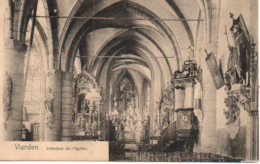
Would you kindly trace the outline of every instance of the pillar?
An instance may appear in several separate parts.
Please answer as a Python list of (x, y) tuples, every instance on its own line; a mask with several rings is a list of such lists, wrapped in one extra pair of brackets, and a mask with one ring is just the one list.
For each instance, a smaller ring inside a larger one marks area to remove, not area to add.
[(5, 75), (3, 79), (4, 84), (3, 93), (4, 91), (3, 97), (4, 109), (2, 115), (3, 130), (2, 132), (4, 141), (22, 141), (22, 129), (23, 111), (24, 91), (25, 93), (24, 86), (24, 60), (26, 48), (26, 45), (18, 41), (11, 39), (6, 39), (5, 41), (3, 59), (3, 74)]
[(44, 103), (46, 91), (46, 81), (45, 77), (46, 77), (44, 73), (43, 72), (42, 70), (41, 77), (41, 97), (40, 112), (40, 141), (43, 141), (41, 142), (45, 141), (45, 123), (46, 125), (45, 119), (46, 115), (45, 114), (45, 109), (46, 111)]
[(46, 116), (45, 133), (45, 141), (60, 141), (61, 139), (61, 71), (54, 70), (50, 70), (46, 78), (47, 88), (46, 86), (47, 92), (48, 92), (49, 89), (51, 89), (51, 93), (47, 93), (46, 94), (45, 102), (47, 97), (48, 99), (48, 95), (52, 95), (49, 97), (53, 97), (53, 101), (52, 110), (53, 117), (47, 117), (51, 115), (48, 115), (47, 112), (48, 112), (46, 107), (45, 106), (46, 112)]
[[(205, 60), (206, 56), (206, 53), (202, 56), (201, 66), (202, 70), (202, 101), (203, 119), (201, 127), (201, 139), (200, 137), (201, 144), (201, 151), (207, 153), (216, 153), (217, 138), (216, 131), (216, 88), (214, 83), (213, 78)], [(208, 46), (208, 52), (213, 51), (214, 55), (216, 55), (216, 45), (212, 44), (211, 46)]]
[(246, 159), (252, 161), (256, 161), (260, 158), (258, 156), (259, 154), (258, 147), (259, 143), (258, 138), (259, 140), (258, 133), (259, 129), (258, 128), (258, 110), (251, 110), (253, 111), (248, 111), (249, 115), (248, 114), (248, 119), (246, 135)]
[(72, 125), (73, 109), (74, 105), (73, 98), (73, 73), (69, 72), (63, 72), (62, 75), (62, 113), (62, 117), (61, 136), (61, 141), (71, 141), (72, 139)]
[(155, 80), (151, 82), (150, 99), (150, 106), (149, 121), (149, 139), (150, 141), (150, 137), (153, 136), (154, 132), (154, 111), (156, 110), (155, 107), (156, 107), (155, 102), (156, 102), (155, 97), (155, 83), (154, 85), (155, 81), (154, 83)]
[(46, 120), (45, 109), (46, 111), (44, 104), (44, 96), (42, 99), (43, 101), (40, 107), (40, 141), (45, 141), (45, 128)]

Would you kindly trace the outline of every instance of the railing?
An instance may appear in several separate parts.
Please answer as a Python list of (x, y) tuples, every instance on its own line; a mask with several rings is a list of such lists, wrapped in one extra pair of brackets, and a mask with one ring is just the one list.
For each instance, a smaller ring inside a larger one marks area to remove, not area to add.
[(219, 154), (207, 153), (185, 152), (168, 152), (158, 151), (158, 149), (153, 145), (141, 143), (135, 144), (138, 148), (139, 149), (133, 150), (126, 149), (126, 145), (129, 143), (117, 142), (109, 142), (109, 151), (110, 161), (126, 161), (147, 162), (240, 162), (242, 159), (235, 158)]
[(239, 162), (243, 159), (238, 159), (218, 154), (206, 153), (195, 153), (177, 152), (173, 153), (155, 152), (140, 152), (136, 153), (136, 152), (127, 160), (131, 161), (140, 162)]

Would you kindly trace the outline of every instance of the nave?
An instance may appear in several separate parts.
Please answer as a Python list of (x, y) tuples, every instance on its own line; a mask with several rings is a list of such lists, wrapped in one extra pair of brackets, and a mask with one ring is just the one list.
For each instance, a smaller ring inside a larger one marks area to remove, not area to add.
[(3, 105), (1, 133), (1, 140), (6, 141), (64, 142), (91, 141), (110, 141), (110, 160), (154, 161), (258, 161), (258, 28), (256, 18), (258, 0), (228, 0), (142, 0), (10, 0), (5, 3), (3, 70)]

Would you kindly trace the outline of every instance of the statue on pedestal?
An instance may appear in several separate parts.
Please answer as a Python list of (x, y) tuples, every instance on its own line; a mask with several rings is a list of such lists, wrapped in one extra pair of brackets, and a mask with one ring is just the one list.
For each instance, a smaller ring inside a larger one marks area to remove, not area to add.
[(54, 122), (55, 118), (54, 113), (54, 100), (55, 98), (52, 92), (52, 89), (50, 88), (49, 87), (47, 93), (44, 103), (46, 110), (47, 125), (50, 129), (51, 127), (51, 126)]
[(225, 79), (228, 91), (229, 90), (230, 90), (233, 84), (242, 84), (245, 86), (250, 86), (249, 82), (250, 62), (250, 44), (248, 31), (243, 18), (241, 14), (237, 19), (233, 19), (233, 15), (234, 14), (230, 13), (230, 19), (231, 17), (233, 21), (233, 25), (230, 29), (231, 34), (233, 38), (234, 44), (236, 46), (230, 46), (227, 33), (227, 29), (225, 32), (227, 39), (229, 51), (230, 54), (226, 73), (225, 74)]
[(89, 105), (88, 107), (89, 103), (89, 100), (88, 100), (84, 98), (81, 103), (81, 109), (80, 107), (81, 111), (84, 111), (85, 113), (89, 113)]

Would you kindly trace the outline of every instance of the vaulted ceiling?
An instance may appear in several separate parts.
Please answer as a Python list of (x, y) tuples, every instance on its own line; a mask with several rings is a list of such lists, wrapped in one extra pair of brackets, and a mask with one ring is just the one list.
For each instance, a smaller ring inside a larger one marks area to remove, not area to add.
[[(115, 71), (127, 69), (138, 71), (136, 68), (141, 68), (148, 71), (151, 77), (157, 70), (165, 80), (169, 79), (174, 71), (181, 68), (182, 62), (189, 57), (189, 52), (188, 47), (195, 45), (200, 22), (195, 19), (203, 19), (201, 12), (199, 2), (202, 0), (39, 0), (37, 16), (57, 16), (60, 18), (37, 18), (38, 23), (42, 26), (46, 34), (54, 38), (50, 44), (49, 51), (58, 52), (54, 59), (57, 60), (63, 70), (73, 70), (76, 53), (80, 59), (78, 63), (82, 67), (86, 65), (89, 72), (98, 78), (102, 75), (102, 71)], [(144, 74), (141, 70), (139, 73)]]
[[(66, 15), (70, 17), (74, 16), (81, 17), (86, 17), (90, 19), (61, 19), (57, 20), (60, 26), (58, 30), (60, 45), (62, 45), (67, 55), (66, 66), (70, 68), (73, 64), (75, 55), (78, 50), (81, 57), (81, 66), (86, 64), (89, 71), (96, 76), (100, 76), (102, 70), (106, 64), (111, 63), (109, 68), (113, 70), (120, 67), (122, 69), (133, 66), (138, 65), (145, 67), (151, 70), (159, 68), (164, 75), (169, 76), (182, 65), (182, 60), (188, 57), (188, 53), (187, 48), (194, 45), (197, 30), (198, 22), (193, 20), (201, 18), (200, 10), (198, 0), (107, 0), (103, 1), (87, 0), (79, 2), (63, 1), (57, 0), (57, 8), (67, 5), (74, 6), (71, 4), (76, 4), (71, 10), (65, 11), (65, 9), (59, 10), (59, 15)], [(106, 56), (117, 56), (113, 58), (109, 58)], [(185, 19), (192, 19), (192, 21), (186, 21)], [(183, 22), (178, 20), (183, 18)], [(95, 19), (89, 18), (94, 16)], [(120, 56), (124, 56), (123, 60)]]

